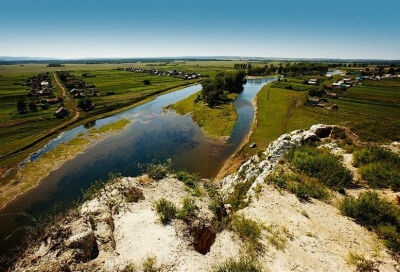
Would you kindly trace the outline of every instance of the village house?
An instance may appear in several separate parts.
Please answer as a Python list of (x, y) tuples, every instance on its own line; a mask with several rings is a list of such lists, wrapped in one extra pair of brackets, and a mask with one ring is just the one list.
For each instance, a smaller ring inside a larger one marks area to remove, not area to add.
[(63, 118), (69, 115), (69, 114), (68, 110), (63, 107), (59, 107), (55, 112), (56, 113), (54, 113), (57, 118)]
[(326, 95), (329, 97), (337, 99), (338, 98), (338, 94), (333, 92), (326, 92)]
[(51, 105), (52, 104), (56, 104), (62, 101), (60, 98), (48, 98), (50, 99), (45, 99), (45, 101), (46, 103)]
[(308, 84), (313, 85), (317, 85), (318, 84), (318, 80), (316, 79), (309, 79)]

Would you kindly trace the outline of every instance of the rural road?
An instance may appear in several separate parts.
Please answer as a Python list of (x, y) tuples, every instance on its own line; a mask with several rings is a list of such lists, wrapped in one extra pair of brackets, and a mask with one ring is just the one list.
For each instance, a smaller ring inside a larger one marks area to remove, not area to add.
[(64, 123), (68, 123), (67, 125), (71, 123), (76, 121), (79, 118), (80, 114), (80, 113), (75, 104), (75, 103), (72, 98), (68, 95), (66, 90), (62, 84), (60, 83), (58, 78), (54, 72), (52, 74), (55, 82), (62, 91), (64, 101), (67, 101), (67, 103), (65, 103), (66, 106), (70, 112), (74, 112), (75, 114), (73, 118), (58, 126), (62, 126), (66, 124)]

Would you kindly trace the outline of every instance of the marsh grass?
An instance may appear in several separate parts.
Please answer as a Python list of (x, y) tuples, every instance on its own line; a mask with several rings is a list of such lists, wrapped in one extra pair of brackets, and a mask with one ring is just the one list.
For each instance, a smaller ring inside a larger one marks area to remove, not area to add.
[(109, 133), (116, 132), (121, 130), (127, 125), (131, 122), (130, 121), (126, 119), (119, 119), (121, 120), (107, 124), (104, 125), (99, 128), (91, 128), (89, 131), (89, 133), (94, 134), (105, 133)]

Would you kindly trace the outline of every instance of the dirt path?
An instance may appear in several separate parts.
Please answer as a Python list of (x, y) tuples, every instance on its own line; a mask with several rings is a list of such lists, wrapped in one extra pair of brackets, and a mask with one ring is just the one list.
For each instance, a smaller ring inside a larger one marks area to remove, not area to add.
[(68, 95), (66, 90), (59, 81), (58, 77), (56, 76), (54, 72), (53, 71), (52, 75), (56, 84), (62, 91), (64, 101), (67, 101), (66, 105), (69, 111), (75, 113), (73, 118), (72, 118), (66, 122), (60, 125), (61, 126), (68, 122), (73, 122), (77, 120), (79, 118), (80, 114), (80, 113), (75, 103), (72, 98)]

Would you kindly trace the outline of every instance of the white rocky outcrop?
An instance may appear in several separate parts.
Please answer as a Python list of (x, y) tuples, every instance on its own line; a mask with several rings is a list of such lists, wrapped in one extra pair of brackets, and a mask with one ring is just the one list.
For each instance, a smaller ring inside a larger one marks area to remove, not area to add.
[[(245, 244), (232, 229), (228, 227), (217, 233), (213, 228), (213, 214), (209, 209), (210, 199), (205, 191), (203, 197), (193, 197), (196, 207), (196, 216), (185, 219), (176, 219), (167, 225), (161, 224), (154, 208), (154, 201), (165, 198), (181, 208), (182, 199), (190, 194), (182, 182), (172, 177), (167, 177), (159, 181), (152, 180), (145, 176), (135, 178), (127, 177), (116, 179), (92, 199), (87, 201), (71, 216), (63, 220), (61, 230), (51, 233), (29, 248), (15, 265), (12, 271), (130, 271), (125, 269), (132, 263), (141, 272), (142, 264), (148, 257), (156, 256), (157, 271), (215, 271), (218, 266), (230, 258), (237, 258), (245, 254)], [(398, 264), (375, 234), (347, 217), (342, 216), (335, 205), (314, 199), (303, 203), (294, 195), (285, 191), (277, 190), (273, 185), (264, 183), (265, 178), (272, 173), (288, 150), (311, 141), (317, 141), (330, 135), (334, 126), (314, 125), (308, 130), (297, 130), (283, 135), (270, 144), (261, 157), (255, 156), (243, 164), (237, 172), (224, 178), (221, 189), (224, 196), (229, 196), (237, 183), (252, 182), (247, 196), (254, 194), (253, 190), (259, 183), (264, 185), (246, 208), (235, 212), (264, 225), (261, 241), (263, 249), (257, 258), (267, 271), (355, 271), (355, 266), (348, 261), (349, 254), (356, 254), (374, 262), (374, 267), (380, 271), (400, 271)], [(352, 160), (346, 158), (343, 150), (329, 142), (322, 146), (330, 149), (332, 153), (343, 155), (344, 162)], [(267, 237), (285, 241), (281, 248), (277, 248)], [(205, 246), (207, 250), (202, 253), (196, 248)], [(200, 184), (204, 192), (204, 185)]]
[(229, 175), (223, 179), (221, 183), (223, 195), (227, 196), (232, 193), (236, 184), (251, 181), (252, 184), (248, 192), (248, 196), (252, 196), (257, 185), (264, 183), (265, 178), (271, 174), (277, 165), (279, 161), (289, 149), (296, 147), (308, 142), (318, 141), (321, 138), (325, 138), (329, 136), (334, 126), (319, 124), (318, 125), (314, 125), (308, 130), (296, 130), (282, 135), (270, 144), (265, 152), (263, 152), (263, 159), (256, 155), (241, 165), (241, 166), (237, 172)]

